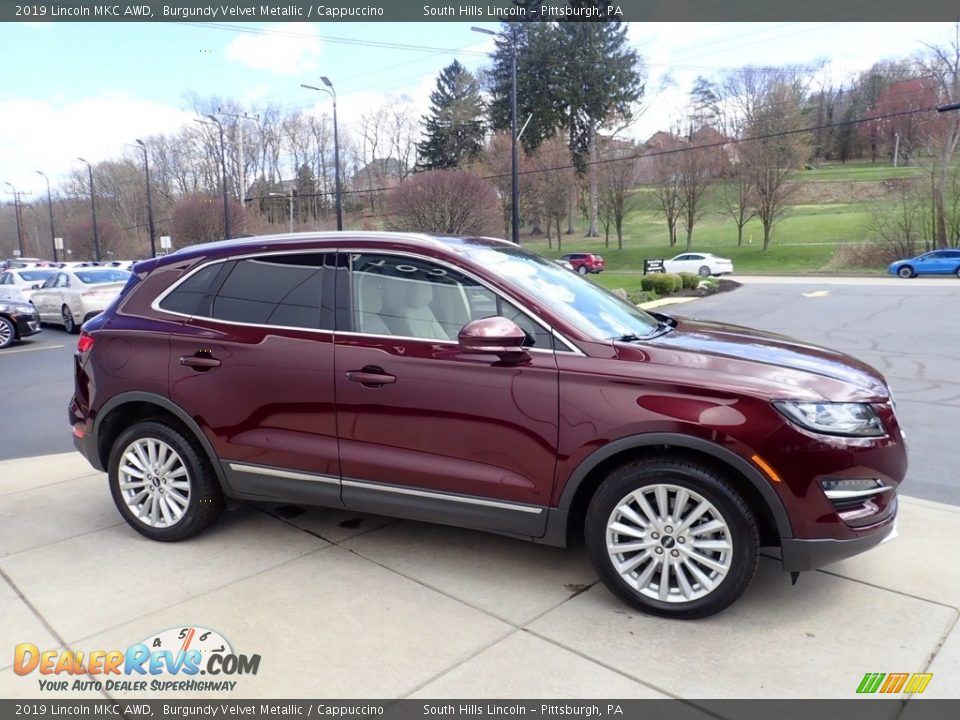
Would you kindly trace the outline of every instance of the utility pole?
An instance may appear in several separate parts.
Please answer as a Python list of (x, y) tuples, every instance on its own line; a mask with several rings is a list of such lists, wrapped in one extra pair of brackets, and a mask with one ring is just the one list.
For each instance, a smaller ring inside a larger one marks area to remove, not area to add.
[(895, 169), (898, 165), (898, 155), (900, 139), (899, 131), (895, 133), (895, 145), (893, 159), (893, 166)]
[(144, 159), (146, 186), (146, 193), (149, 235), (150, 241), (151, 258), (156, 257), (155, 230), (152, 203), (148, 154), (147, 147), (143, 140), (136, 139), (137, 144), (143, 152)]
[(93, 228), (93, 234), (95, 257), (96, 262), (100, 262), (101, 257), (98, 230), (96, 213), (96, 209), (92, 166), (89, 162), (82, 158), (78, 157), (79, 160), (87, 165), (89, 177), (89, 188), (91, 204)]
[(24, 243), (23, 239), (20, 196), (32, 194), (30, 193), (18, 192), (13, 184), (5, 181), (4, 184), (10, 187), (12, 191), (7, 193), (14, 195), (15, 209), (15, 216), (17, 228), (17, 235), (20, 257), (25, 257)]
[(333, 101), (334, 150), (336, 204), (337, 230), (341, 231), (343, 227), (341, 175), (340, 168), (337, 111), (337, 98), (335, 89), (329, 78), (325, 76), (321, 76), (321, 80), (325, 87), (321, 87), (305, 84), (301, 84), (302, 88), (325, 92), (330, 95)]
[(246, 185), (245, 166), (244, 143), (244, 120), (254, 120), (259, 123), (260, 118), (259, 114), (251, 116), (246, 113), (239, 114), (223, 113), (219, 107), (216, 115), (233, 118), (239, 120), (237, 125), (238, 135), (238, 147), (239, 161), (238, 174), (240, 185), (240, 199), (243, 200), (246, 196), (247, 189)]
[(58, 262), (55, 233), (54, 220), (52, 208), (52, 201), (50, 181), (47, 175), (43, 171), (36, 170), (35, 172), (43, 177), (46, 181), (48, 205), (49, 219), (53, 257), (54, 263)]

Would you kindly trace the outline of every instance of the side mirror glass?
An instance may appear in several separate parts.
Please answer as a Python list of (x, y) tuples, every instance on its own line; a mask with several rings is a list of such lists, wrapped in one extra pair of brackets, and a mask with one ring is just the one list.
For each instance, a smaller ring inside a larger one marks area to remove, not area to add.
[(523, 344), (526, 338), (524, 331), (514, 321), (498, 316), (493, 316), (472, 321), (464, 326), (459, 332), (458, 339), (461, 351), (465, 353), (497, 355), (502, 362), (519, 363), (529, 362), (530, 356)]
[(37, 290), (41, 288), (40, 284), (33, 284), (31, 287), (32, 290)]

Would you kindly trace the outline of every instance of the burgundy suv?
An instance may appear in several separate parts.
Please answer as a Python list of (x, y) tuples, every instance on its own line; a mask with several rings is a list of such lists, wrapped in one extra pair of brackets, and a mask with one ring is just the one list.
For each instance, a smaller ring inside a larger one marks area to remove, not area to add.
[(501, 240), (341, 232), (254, 238), (197, 246), (138, 264), (128, 285), (109, 309), (85, 325), (75, 358), (76, 390), (68, 412), (76, 445), (95, 468), (106, 471), (121, 516), (138, 532), (157, 541), (184, 540), (212, 524), (229, 500), (328, 506), (474, 528), (561, 547), (581, 532), (601, 579), (623, 600), (650, 613), (691, 619), (720, 611), (743, 593), (756, 572), (759, 546), (779, 546), (785, 571), (806, 571), (861, 552), (894, 535), (897, 490), (907, 466), (904, 442), (887, 385), (878, 371), (846, 355), (765, 332), (645, 312), (548, 260)]

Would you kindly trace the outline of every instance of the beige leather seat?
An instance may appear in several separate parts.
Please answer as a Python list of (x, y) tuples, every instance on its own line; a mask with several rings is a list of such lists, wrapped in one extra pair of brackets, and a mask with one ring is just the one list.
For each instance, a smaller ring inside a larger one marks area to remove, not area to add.
[(380, 278), (369, 275), (362, 275), (357, 279), (359, 303), (358, 320), (359, 332), (380, 335), (389, 335), (393, 334), (381, 315), (383, 304), (383, 290)]
[(450, 338), (435, 316), (430, 306), (433, 299), (433, 291), (431, 285), (423, 282), (400, 280), (388, 280), (385, 287), (387, 304), (384, 310), (387, 325), (392, 330), (393, 334), (416, 338), (445, 340)]

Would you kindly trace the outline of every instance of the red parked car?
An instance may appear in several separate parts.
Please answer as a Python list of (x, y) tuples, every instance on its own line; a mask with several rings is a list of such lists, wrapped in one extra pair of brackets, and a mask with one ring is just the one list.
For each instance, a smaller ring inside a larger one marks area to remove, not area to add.
[(595, 273), (599, 273), (605, 269), (605, 261), (599, 254), (585, 253), (569, 253), (559, 259), (569, 262), (573, 269), (580, 274)]
[(196, 246), (137, 264), (130, 282), (112, 306), (83, 327), (75, 359), (76, 390), (68, 412), (76, 445), (96, 469), (106, 471), (118, 511), (137, 532), (159, 541), (185, 540), (213, 523), (228, 499), (330, 506), (479, 529), (561, 547), (582, 533), (599, 575), (618, 597), (647, 612), (686, 619), (718, 612), (740, 596), (755, 574), (760, 546), (779, 546), (785, 571), (806, 571), (861, 552), (894, 535), (898, 487), (907, 469), (905, 446), (887, 385), (878, 371), (846, 355), (765, 332), (645, 312), (550, 261), (501, 240), (334, 232), (245, 239)]

